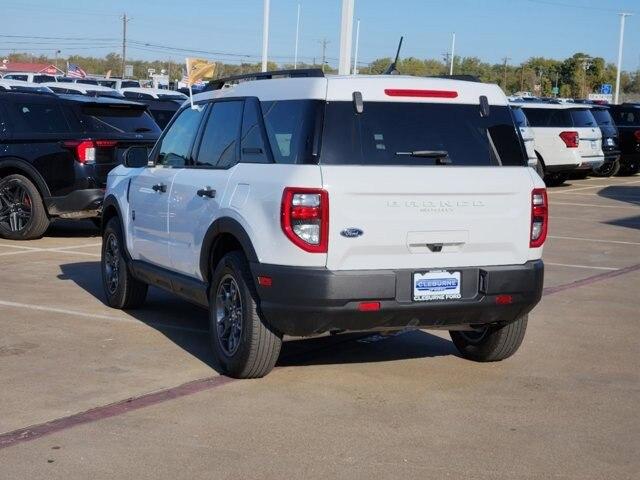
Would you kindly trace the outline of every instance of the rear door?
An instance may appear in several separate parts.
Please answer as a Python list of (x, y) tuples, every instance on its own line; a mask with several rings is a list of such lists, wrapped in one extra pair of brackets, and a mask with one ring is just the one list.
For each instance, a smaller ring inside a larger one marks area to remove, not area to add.
[[(322, 187), (329, 192), (329, 239), (327, 268), (334, 270), (368, 269), (437, 268), (443, 267), (521, 264), (528, 260), (532, 177), (513, 120), (506, 106), (492, 106), (489, 118), (482, 118), (476, 105), (447, 105), (400, 103), (365, 103), (364, 112), (358, 116), (350, 103), (327, 105), (321, 155)], [(439, 152), (440, 158), (421, 157), (419, 152)]]
[(181, 112), (155, 147), (152, 156), (154, 166), (142, 169), (141, 173), (133, 177), (130, 186), (130, 208), (132, 212), (130, 237), (133, 245), (132, 254), (134, 258), (167, 268), (172, 267), (169, 255), (169, 229), (168, 220), (169, 200), (174, 179), (180, 170), (191, 162), (192, 150), (200, 125), (204, 109), (188, 109)]
[(192, 164), (179, 172), (174, 181), (169, 209), (170, 253), (173, 271), (200, 279), (200, 254), (204, 237), (209, 227), (220, 215), (221, 207), (225, 201), (229, 179), (240, 157), (240, 133), (244, 103), (242, 99), (220, 100), (212, 103), (207, 113), (199, 145), (195, 152)]

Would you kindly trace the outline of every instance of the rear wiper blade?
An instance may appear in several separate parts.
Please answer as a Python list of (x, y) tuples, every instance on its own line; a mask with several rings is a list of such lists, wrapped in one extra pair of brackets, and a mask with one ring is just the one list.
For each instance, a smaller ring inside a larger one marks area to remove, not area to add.
[(438, 159), (440, 163), (444, 163), (448, 164), (452, 163), (448, 155), (448, 151), (440, 150), (416, 150), (418, 151), (400, 152), (396, 152), (396, 155), (408, 156), (426, 158), (431, 158)]

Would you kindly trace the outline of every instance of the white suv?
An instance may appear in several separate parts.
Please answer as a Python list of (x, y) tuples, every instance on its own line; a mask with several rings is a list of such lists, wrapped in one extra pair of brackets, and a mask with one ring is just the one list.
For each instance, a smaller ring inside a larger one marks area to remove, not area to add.
[(535, 135), (535, 150), (547, 185), (554, 186), (560, 185), (567, 179), (569, 172), (576, 170), (590, 171), (599, 168), (604, 162), (604, 154), (602, 148), (602, 133), (588, 105), (569, 103), (524, 103), (520, 104)]
[(195, 109), (187, 102), (167, 127), (148, 158), (144, 150), (131, 148), (125, 156), (125, 164), (110, 172), (103, 213), (103, 283), (108, 303), (115, 308), (132, 308), (143, 304), (148, 285), (160, 286), (210, 311), (211, 343), (224, 373), (246, 379), (266, 375), (277, 362), (283, 335), (303, 336), (340, 331), (391, 331), (412, 328), (446, 329), (464, 357), (484, 362), (506, 359), (518, 349), (525, 333), (528, 313), (541, 298), (543, 278), (542, 247), (547, 232), (547, 198), (542, 179), (530, 168), (505, 96), (497, 86), (456, 80), (394, 76), (325, 76), (314, 70), (305, 78), (270, 78), (270, 73), (195, 96)]

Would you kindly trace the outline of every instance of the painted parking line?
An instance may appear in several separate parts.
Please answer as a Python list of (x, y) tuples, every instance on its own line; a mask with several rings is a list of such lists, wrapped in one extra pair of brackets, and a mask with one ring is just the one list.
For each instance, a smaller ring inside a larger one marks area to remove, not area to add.
[(12, 256), (31, 253), (50, 252), (63, 253), (99, 257), (102, 255), (95, 253), (74, 251), (78, 249), (99, 246), (101, 246), (101, 243), (91, 243), (93, 244), (72, 245), (74, 246), (45, 248), (25, 247), (12, 245), (0, 244), (0, 247), (5, 247), (20, 249), (16, 251), (0, 253), (0, 256)]
[(571, 268), (586, 269), (599, 270), (614, 271), (619, 270), (619, 268), (609, 267), (604, 267), (584, 265), (568, 264), (549, 262), (545, 261), (544, 264), (546, 266), (555, 266)]
[(93, 247), (102, 245), (102, 242), (96, 242), (98, 243), (83, 244), (75, 245), (60, 247), (51, 247), (47, 248), (43, 247), (34, 247), (4, 243), (0, 243), (0, 247), (3, 247), (36, 251), (43, 251), (55, 249), (64, 250)]
[(625, 245), (629, 245), (640, 246), (640, 242), (633, 242), (613, 240), (602, 239), (586, 238), (582, 237), (560, 236), (550, 235), (546, 238), (556, 239), (577, 241), (581, 241), (601, 243), (605, 243)]
[(105, 320), (142, 325), (146, 325), (161, 330), (176, 330), (201, 334), (208, 333), (208, 330), (154, 322), (143, 322), (130, 317), (122, 317), (92, 313), (75, 310), (29, 304), (0, 300), (0, 307), (31, 310), (36, 311), (88, 318), (93, 319)]
[(640, 205), (636, 206), (616, 205), (602, 205), (582, 203), (563, 202), (551, 201), (550, 204), (551, 206), (558, 205), (578, 206), (582, 207), (599, 208), (611, 208), (620, 210), (621, 209), (627, 209), (637, 211), (640, 209)]
[(618, 269), (614, 271), (605, 272), (564, 284), (559, 285), (552, 287), (543, 288), (543, 296), (552, 295), (560, 292), (577, 288), (613, 278), (640, 270), (640, 264), (637, 264)]

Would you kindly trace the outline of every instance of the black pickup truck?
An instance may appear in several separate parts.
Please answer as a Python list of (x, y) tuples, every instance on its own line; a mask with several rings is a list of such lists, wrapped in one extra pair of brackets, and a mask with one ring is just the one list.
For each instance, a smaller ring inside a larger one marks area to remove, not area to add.
[(640, 171), (640, 103), (624, 103), (620, 105), (611, 105), (610, 110), (619, 132), (619, 146), (621, 151), (619, 175), (634, 175)]

